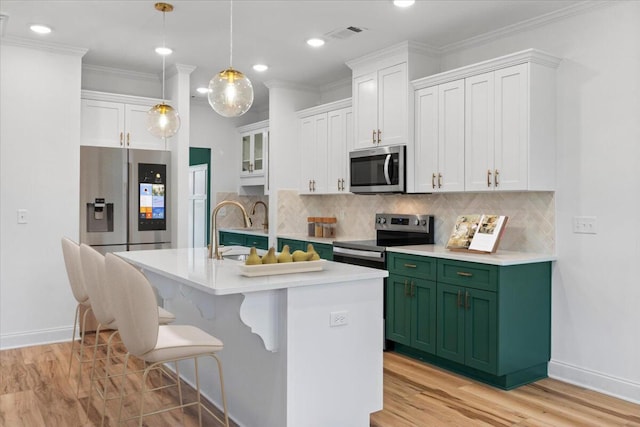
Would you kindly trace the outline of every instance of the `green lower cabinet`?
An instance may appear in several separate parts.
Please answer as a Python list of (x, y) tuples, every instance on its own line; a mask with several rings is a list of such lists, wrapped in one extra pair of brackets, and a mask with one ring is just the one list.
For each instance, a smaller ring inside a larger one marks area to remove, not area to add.
[(550, 358), (551, 262), (547, 262), (502, 266), (401, 254), (390, 253), (386, 263), (390, 272), (386, 289), (386, 338), (396, 343), (394, 350), (504, 389), (510, 389), (547, 377), (547, 364)]
[(229, 232), (225, 231), (219, 231), (220, 245), (229, 246), (233, 246), (256, 247), (257, 249), (261, 249), (268, 250), (268, 237), (249, 234)]
[(298, 250), (306, 251), (309, 243), (311, 243), (316, 251), (322, 259), (333, 260), (333, 246), (329, 244), (324, 244), (320, 243), (301, 240), (285, 238), (277, 238), (277, 251), (281, 252), (284, 245), (288, 245), (291, 253)]
[(388, 278), (386, 284), (386, 300), (385, 333), (386, 338), (397, 343), (408, 345), (420, 350), (431, 353), (436, 353), (436, 282), (392, 274)]
[(437, 311), (438, 315), (437, 342), (437, 355), (458, 363), (493, 374), (497, 373), (496, 367), (497, 363), (496, 355), (497, 343), (497, 316), (496, 293), (446, 284), (438, 284), (437, 291)]

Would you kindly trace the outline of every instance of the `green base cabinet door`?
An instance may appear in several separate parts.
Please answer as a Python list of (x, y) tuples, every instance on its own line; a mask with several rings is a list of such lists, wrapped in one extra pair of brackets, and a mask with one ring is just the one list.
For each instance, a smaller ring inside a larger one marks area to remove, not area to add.
[(288, 245), (291, 253), (298, 250), (306, 251), (309, 243), (311, 243), (316, 251), (322, 259), (333, 261), (333, 245), (293, 239), (283, 238), (277, 238), (277, 251), (281, 252), (284, 245)]
[(436, 282), (427, 280), (417, 279), (412, 279), (410, 292), (412, 299), (412, 305), (411, 310), (412, 316), (411, 346), (422, 351), (436, 354), (436, 328), (437, 318), (436, 313), (437, 289)]
[(411, 306), (411, 299), (408, 295), (407, 291), (409, 278), (397, 275), (389, 275), (386, 284), (386, 301), (385, 332), (386, 338), (395, 342), (407, 345), (411, 345), (411, 317), (412, 313)]

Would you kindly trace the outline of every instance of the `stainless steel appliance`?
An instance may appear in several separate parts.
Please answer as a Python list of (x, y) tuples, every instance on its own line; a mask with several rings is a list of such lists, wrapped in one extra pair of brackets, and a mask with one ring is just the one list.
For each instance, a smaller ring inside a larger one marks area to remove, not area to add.
[(362, 150), (353, 151), (349, 153), (350, 173), (350, 191), (357, 194), (378, 193), (404, 193), (406, 190), (406, 173), (405, 169), (406, 161), (406, 148), (403, 144), (398, 146), (388, 146)]
[(170, 152), (161, 151), (82, 146), (80, 152), (80, 241), (94, 247), (102, 253), (118, 251), (165, 248), (169, 248), (171, 241), (168, 189), (169, 185), (168, 174), (170, 167)]
[[(376, 240), (350, 241), (333, 241), (333, 261), (381, 269), (386, 269), (386, 247), (426, 244), (434, 244), (434, 216), (426, 215), (380, 214), (375, 215)], [(385, 341), (383, 336), (384, 349), (390, 348), (392, 344)], [(386, 317), (386, 280), (385, 283), (385, 302), (384, 313)]]
[(386, 247), (425, 244), (434, 244), (434, 216), (423, 214), (414, 215), (377, 213), (375, 217), (376, 240), (350, 241), (333, 241), (333, 254), (334, 261), (382, 269), (386, 269)]

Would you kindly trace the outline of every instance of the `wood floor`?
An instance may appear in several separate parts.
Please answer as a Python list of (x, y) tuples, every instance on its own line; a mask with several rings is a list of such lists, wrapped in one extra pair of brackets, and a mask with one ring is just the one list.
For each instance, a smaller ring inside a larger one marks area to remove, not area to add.
[[(640, 406), (554, 380), (547, 379), (510, 391), (503, 391), (481, 384), (391, 352), (384, 354), (384, 410), (371, 415), (371, 427), (436, 426), (640, 426)], [(71, 378), (67, 374), (70, 343), (63, 343), (0, 351), (0, 426), (13, 427), (64, 427), (100, 425), (100, 399), (93, 397), (88, 419), (86, 413), (88, 384), (87, 365), (79, 397), (75, 395), (78, 363), (74, 360)], [(197, 413), (191, 408), (183, 414), (179, 410), (147, 418), (144, 423), (148, 426), (197, 426)], [(118, 405), (116, 399), (107, 404), (105, 425), (116, 425)], [(150, 405), (178, 399), (174, 388), (157, 393)], [(203, 426), (220, 426), (215, 420), (203, 412)], [(136, 401), (124, 408), (129, 417), (137, 405)], [(132, 378), (129, 382), (133, 390), (140, 386)], [(185, 401), (194, 396), (185, 392)], [(132, 422), (121, 425), (137, 425)]]

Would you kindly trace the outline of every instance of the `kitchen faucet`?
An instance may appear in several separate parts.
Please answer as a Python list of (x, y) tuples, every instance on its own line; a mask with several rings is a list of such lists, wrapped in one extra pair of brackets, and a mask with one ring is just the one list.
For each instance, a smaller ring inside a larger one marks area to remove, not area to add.
[(218, 237), (217, 220), (216, 222), (217, 215), (220, 209), (225, 206), (229, 205), (233, 205), (238, 207), (242, 211), (244, 218), (245, 227), (250, 228), (251, 226), (251, 221), (243, 205), (236, 201), (224, 200), (216, 205), (212, 213), (211, 218), (211, 240), (213, 243), (215, 235), (215, 245), (211, 244), (209, 245), (208, 258), (214, 258), (215, 253), (215, 259), (222, 259), (222, 256), (219, 250)]
[(268, 207), (264, 202), (259, 200), (254, 203), (251, 210), (251, 215), (255, 215), (256, 211), (256, 206), (259, 204), (263, 205), (265, 210), (264, 217), (263, 227), (266, 232), (268, 229)]

